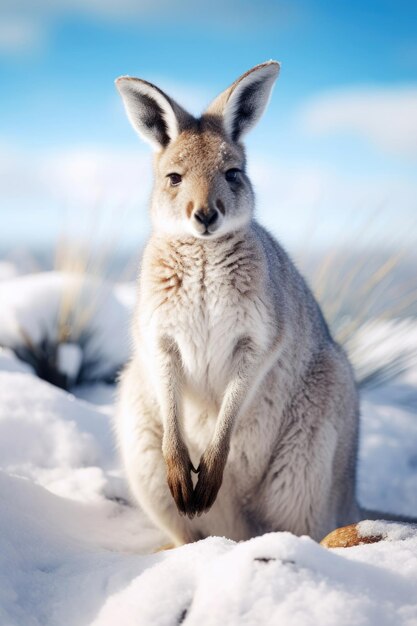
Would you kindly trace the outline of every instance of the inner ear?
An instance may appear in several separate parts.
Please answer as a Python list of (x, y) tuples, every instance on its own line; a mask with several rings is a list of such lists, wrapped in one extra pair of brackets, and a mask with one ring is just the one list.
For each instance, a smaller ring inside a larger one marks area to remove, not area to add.
[(206, 114), (213, 115), (222, 120), (224, 129), (232, 141), (237, 142), (255, 125), (263, 113), (267, 105), (273, 85), (279, 73), (280, 65), (277, 61), (269, 61), (253, 68), (241, 76), (227, 89), (218, 96), (207, 109)]
[(232, 140), (236, 142), (244, 133), (246, 129), (251, 127), (257, 122), (257, 112), (259, 104), (259, 99), (258, 95), (261, 80), (243, 87), (236, 104), (235, 107), (230, 107), (229, 111), (225, 110), (225, 125), (230, 129), (229, 132)]
[(136, 120), (135, 126), (139, 126), (141, 123), (145, 128), (145, 134), (152, 136), (159, 146), (165, 148), (168, 144), (178, 133), (177, 129), (173, 132), (171, 129), (172, 138), (168, 133), (168, 126), (162, 108), (150, 97), (144, 94), (138, 99), (136, 109), (138, 117), (140, 114), (141, 118)]
[(149, 142), (156, 150), (161, 150), (177, 137), (179, 133), (191, 124), (194, 118), (156, 86), (141, 79), (124, 76), (116, 80), (116, 85), (122, 97), (128, 117), (132, 125), (145, 141)]

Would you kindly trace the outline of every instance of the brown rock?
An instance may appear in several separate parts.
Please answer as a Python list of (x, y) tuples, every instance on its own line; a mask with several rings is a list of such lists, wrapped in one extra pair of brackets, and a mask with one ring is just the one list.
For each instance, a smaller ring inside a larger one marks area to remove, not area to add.
[(360, 535), (356, 523), (337, 529), (328, 534), (320, 543), (323, 546), (327, 548), (344, 548), (373, 543), (381, 541), (384, 537), (380, 534), (376, 535), (362, 536)]

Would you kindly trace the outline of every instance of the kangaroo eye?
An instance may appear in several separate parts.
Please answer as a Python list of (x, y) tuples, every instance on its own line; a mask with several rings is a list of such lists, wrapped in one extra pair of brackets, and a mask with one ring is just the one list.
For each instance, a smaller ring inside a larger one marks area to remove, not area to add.
[(170, 179), (170, 182), (171, 186), (177, 186), (181, 183), (182, 179), (182, 177), (180, 174), (176, 173), (171, 173), (166, 176)]
[(236, 168), (228, 169), (225, 173), (225, 178), (227, 182), (237, 182), (240, 170)]

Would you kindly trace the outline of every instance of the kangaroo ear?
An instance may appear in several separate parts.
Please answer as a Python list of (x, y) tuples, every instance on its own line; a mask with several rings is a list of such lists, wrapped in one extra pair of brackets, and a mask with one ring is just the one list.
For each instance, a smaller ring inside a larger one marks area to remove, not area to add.
[(216, 98), (207, 109), (206, 113), (210, 115), (221, 116), (225, 130), (232, 141), (238, 142), (258, 121), (266, 108), (273, 86), (280, 69), (280, 64), (274, 60), (256, 66), (241, 76), (227, 89)]
[(122, 97), (128, 117), (133, 127), (145, 141), (151, 144), (155, 150), (161, 150), (177, 137), (182, 130), (189, 125), (193, 118), (173, 100), (157, 87), (141, 79), (125, 76), (116, 79), (116, 86)]

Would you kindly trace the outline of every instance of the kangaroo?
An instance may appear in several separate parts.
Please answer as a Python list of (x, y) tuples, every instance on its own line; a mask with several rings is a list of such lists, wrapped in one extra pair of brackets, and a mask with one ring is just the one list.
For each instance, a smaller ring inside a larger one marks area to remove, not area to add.
[(254, 218), (254, 193), (247, 174), (243, 137), (262, 116), (281, 66), (271, 60), (248, 70), (214, 100), (200, 118), (194, 118), (159, 88), (144, 80), (123, 76), (115, 81), (134, 129), (154, 147), (154, 184), (151, 201), (152, 232), (144, 252), (138, 286), (137, 306), (133, 318), (134, 354), (121, 376), (115, 431), (132, 494), (149, 517), (179, 545), (216, 534), (240, 541), (271, 531), (287, 531), (319, 540), (336, 527), (357, 522), (361, 516), (354, 496), (358, 430), (358, 397), (352, 369), (342, 348), (334, 341), (312, 293), (283, 248)]

